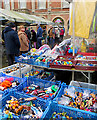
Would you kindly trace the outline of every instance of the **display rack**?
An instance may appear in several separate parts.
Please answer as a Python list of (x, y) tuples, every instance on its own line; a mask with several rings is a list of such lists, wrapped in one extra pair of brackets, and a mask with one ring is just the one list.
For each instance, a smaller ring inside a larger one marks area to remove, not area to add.
[[(90, 76), (91, 78), (91, 73), (95, 72), (95, 70), (77, 70), (73, 68), (71, 69), (62, 69), (56, 68), (52, 68), (48, 67), (50, 68), (47, 67), (34, 65), (30, 65), (33, 67), (41, 68), (41, 69), (54, 70), (67, 71), (71, 71), (72, 73), (72, 81), (74, 81), (74, 72), (81, 72), (83, 76), (84, 75), (88, 80), (88, 83), (91, 83), (91, 79)], [(22, 77), (21, 70), (21, 63), (19, 63), (19, 64), (20, 77)], [(88, 73), (88, 75), (87, 75), (84, 73)], [(27, 64), (27, 63), (26, 62), (26, 64)]]

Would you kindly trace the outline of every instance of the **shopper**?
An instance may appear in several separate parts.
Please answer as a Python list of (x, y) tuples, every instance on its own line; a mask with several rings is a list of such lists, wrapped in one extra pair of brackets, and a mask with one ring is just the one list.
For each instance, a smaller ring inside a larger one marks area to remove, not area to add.
[(65, 35), (65, 28), (63, 26), (64, 33), (64, 37)]
[(22, 24), (19, 28), (18, 34), (20, 42), (20, 54), (25, 53), (27, 53), (29, 49), (29, 41), (25, 32), (25, 28)]
[(26, 26), (26, 30), (25, 33), (26, 33), (29, 40), (31, 39), (31, 33), (28, 26), (27, 28)]
[(40, 48), (42, 44), (41, 42), (42, 40), (42, 35), (43, 31), (40, 25), (38, 23), (37, 28), (37, 48)]
[[(2, 37), (2, 45), (6, 46), (5, 45), (4, 33), (5, 29), (3, 29), (1, 37)], [(9, 26), (9, 24), (6, 24), (5, 28)]]
[(12, 23), (9, 23), (8, 27), (5, 28), (4, 33), (4, 38), (5, 42), (6, 52), (8, 60), (8, 65), (10, 65), (14, 64), (14, 60), (15, 56), (18, 56), (19, 54), (20, 43), (19, 40), (17, 32), (14, 30), (16, 29), (15, 24), (11, 22)]
[(31, 42), (34, 42), (34, 47), (36, 48), (37, 39), (36, 34), (37, 33), (33, 30), (31, 30), (32, 35)]
[(64, 33), (64, 31), (62, 27), (61, 30), (60, 35), (61, 41), (63, 41)]
[(60, 29), (59, 28), (55, 28), (55, 43), (60, 43)]
[(54, 46), (55, 40), (55, 30), (51, 24), (50, 27), (50, 28), (48, 32), (49, 40), (49, 44), (51, 48), (51, 50)]
[(29, 42), (29, 52), (31, 48), (31, 33), (28, 26), (27, 28), (26, 26), (26, 31), (25, 32), (28, 38)]
[(46, 26), (44, 26), (43, 29), (43, 40), (44, 38), (46, 45), (47, 43), (47, 35)]

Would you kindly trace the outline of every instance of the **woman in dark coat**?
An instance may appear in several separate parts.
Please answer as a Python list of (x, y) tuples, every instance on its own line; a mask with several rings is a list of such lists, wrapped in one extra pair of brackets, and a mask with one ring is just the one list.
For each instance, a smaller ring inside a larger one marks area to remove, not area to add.
[(32, 36), (31, 41), (35, 42), (34, 43), (34, 47), (36, 48), (36, 44), (37, 40), (36, 33), (34, 30), (31, 30)]

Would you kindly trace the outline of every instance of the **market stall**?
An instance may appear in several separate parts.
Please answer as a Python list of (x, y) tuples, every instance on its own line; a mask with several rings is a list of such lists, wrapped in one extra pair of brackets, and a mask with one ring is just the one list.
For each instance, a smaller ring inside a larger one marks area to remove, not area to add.
[[(2, 92), (2, 96), (0, 101), (0, 110), (1, 108), (0, 114), (2, 115), (0, 119), (9, 119), (7, 118), (16, 119), (41, 119), (45, 120), (56, 119), (68, 119), (70, 120), (75, 119), (79, 120), (80, 119), (87, 119), (96, 120), (97, 118), (97, 86), (90, 83), (91, 82), (90, 77), (90, 73), (97, 71), (97, 54), (95, 51), (93, 54), (93, 49), (91, 49), (85, 46), (86, 41), (90, 42), (89, 41), (85, 39), (83, 41), (83, 37), (84, 38), (89, 38), (85, 36), (89, 36), (90, 23), (88, 24), (86, 20), (87, 25), (85, 26), (89, 25), (89, 27), (83, 29), (89, 29), (87, 30), (87, 34), (81, 38), (76, 38), (76, 29), (77, 26), (73, 24), (73, 28), (75, 28), (75, 30), (72, 32), (74, 36), (69, 39), (63, 41), (58, 45), (54, 45), (56, 46), (52, 49), (47, 45), (45, 44), (38, 49), (32, 48), (28, 53), (20, 55), (19, 57), (15, 57), (15, 61), (19, 63), (20, 64), (16, 64), (16, 68), (14, 65), (7, 68), (1, 69), (0, 78), (0, 95)], [(54, 76), (54, 70), (59, 71), (71, 71), (73, 75), (72, 76), (72, 80), (74, 80), (74, 72), (80, 72), (88, 79), (88, 83), (83, 83), (72, 81), (71, 81), (70, 85), (66, 85), (66, 83), (59, 81), (58, 82)], [(16, 71), (16, 73), (20, 73), (20, 78), (16, 77), (12, 77), (12, 73), (11, 76), (5, 74), (14, 72), (13, 68), (13, 66)], [(30, 65), (30, 70), (27, 69), (27, 64)], [(91, 23), (94, 13), (91, 13), (92, 16), (90, 21)], [(94, 11), (95, 11), (94, 2), (92, 5)], [(75, 4), (75, 10), (78, 4)], [(88, 3), (86, 8), (88, 8), (90, 4), (89, 5)], [(88, 76), (85, 75), (86, 71), (88, 74)], [(23, 73), (23, 71), (25, 67), (25, 71)], [(89, 50), (88, 49), (92, 51), (86, 52)], [(77, 3), (80, 4), (81, 6), (81, 3)], [(82, 6), (79, 7), (83, 8)], [(80, 51), (83, 50), (84, 52)]]

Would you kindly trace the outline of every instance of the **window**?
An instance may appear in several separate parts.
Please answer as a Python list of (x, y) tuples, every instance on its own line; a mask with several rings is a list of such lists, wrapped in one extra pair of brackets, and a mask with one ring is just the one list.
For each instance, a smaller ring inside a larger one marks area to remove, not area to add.
[(9, 4), (9, 0), (4, 0), (5, 5), (8, 4)]
[(62, 1), (62, 8), (69, 8), (69, 3), (67, 1), (63, 0)]
[(46, 0), (38, 0), (38, 8), (41, 9), (46, 9)]
[(11, 9), (14, 9), (14, 0), (11, 0)]
[(26, 7), (26, 0), (19, 0), (19, 8), (21, 9), (25, 9)]
[(0, 2), (0, 8), (2, 8), (2, 2)]
[(4, 4), (5, 8), (6, 9), (10, 10), (10, 0), (4, 0)]

